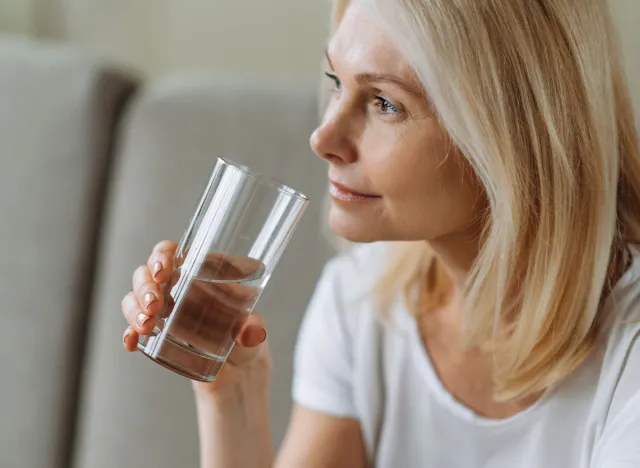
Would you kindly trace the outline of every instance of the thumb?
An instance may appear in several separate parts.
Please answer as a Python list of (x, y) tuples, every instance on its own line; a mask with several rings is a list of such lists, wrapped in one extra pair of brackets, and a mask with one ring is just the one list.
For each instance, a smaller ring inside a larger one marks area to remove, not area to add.
[(256, 314), (251, 314), (247, 319), (236, 341), (236, 343), (228, 359), (229, 362), (237, 366), (240, 366), (249, 362), (255, 358), (260, 351), (262, 343), (266, 340), (266, 330), (262, 318)]

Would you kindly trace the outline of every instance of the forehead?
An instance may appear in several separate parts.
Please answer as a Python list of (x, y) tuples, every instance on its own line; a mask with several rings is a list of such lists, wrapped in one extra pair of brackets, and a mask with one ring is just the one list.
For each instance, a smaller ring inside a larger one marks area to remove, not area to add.
[(412, 68), (396, 47), (394, 43), (376, 23), (373, 15), (368, 6), (364, 2), (354, 1), (348, 7), (344, 16), (330, 42), (328, 48), (328, 54), (337, 71), (342, 73), (341, 67), (356, 73), (383, 73), (392, 74), (412, 81), (416, 78)]

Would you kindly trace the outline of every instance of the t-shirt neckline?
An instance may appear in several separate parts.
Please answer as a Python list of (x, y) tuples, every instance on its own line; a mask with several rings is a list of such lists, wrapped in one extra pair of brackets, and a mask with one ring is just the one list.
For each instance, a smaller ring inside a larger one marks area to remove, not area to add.
[(457, 418), (467, 423), (485, 427), (500, 427), (515, 424), (522, 422), (540, 407), (544, 405), (555, 388), (553, 387), (548, 388), (539, 399), (532, 405), (520, 412), (512, 416), (505, 418), (492, 418), (480, 415), (454, 397), (441, 380), (436, 371), (432, 360), (421, 339), (416, 322), (411, 332), (411, 343), (414, 357), (418, 363), (418, 368), (433, 395), (444, 408)]
[[(499, 428), (523, 423), (546, 404), (557, 388), (560, 382), (549, 387), (535, 403), (518, 413), (506, 418), (490, 418), (479, 414), (455, 398), (445, 386), (437, 374), (431, 358), (420, 336), (417, 322), (414, 316), (407, 313), (411, 321), (410, 331), (413, 354), (418, 364), (418, 369), (427, 383), (434, 396), (444, 408), (448, 410), (451, 414), (467, 423), (479, 426)], [(611, 290), (609, 298), (640, 277), (640, 246), (630, 245), (630, 250), (633, 256), (631, 264)]]

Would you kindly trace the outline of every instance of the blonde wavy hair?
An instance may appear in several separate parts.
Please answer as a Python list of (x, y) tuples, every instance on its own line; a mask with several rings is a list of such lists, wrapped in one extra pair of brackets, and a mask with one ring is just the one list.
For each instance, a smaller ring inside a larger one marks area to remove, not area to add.
[[(465, 345), (478, 346), (492, 353), (496, 362), (495, 395), (499, 401), (522, 399), (538, 394), (572, 372), (593, 350), (606, 318), (601, 307), (613, 281), (621, 276), (628, 260), (626, 245), (640, 241), (640, 165), (634, 119), (615, 32), (605, 0), (582, 0), (579, 6), (572, 0), (358, 0), (369, 5), (382, 28), (417, 72), (448, 135), (468, 160), (484, 188), (490, 207), (484, 228), (481, 250), (469, 276), (465, 298)], [(381, 302), (404, 290), (414, 311), (444, 298), (450, 279), (427, 243), (401, 243), (377, 290)], [(350, 0), (334, 0), (334, 28), (338, 25)], [(418, 286), (422, 294), (409, 295)]]

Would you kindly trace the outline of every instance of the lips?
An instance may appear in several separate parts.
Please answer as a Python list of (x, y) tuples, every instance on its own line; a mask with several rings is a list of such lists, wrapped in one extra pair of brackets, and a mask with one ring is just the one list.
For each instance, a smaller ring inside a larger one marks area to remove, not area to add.
[(380, 198), (380, 196), (376, 195), (359, 192), (355, 190), (343, 185), (336, 182), (331, 181), (331, 185), (329, 191), (331, 196), (335, 199), (342, 201), (364, 201), (376, 199)]

